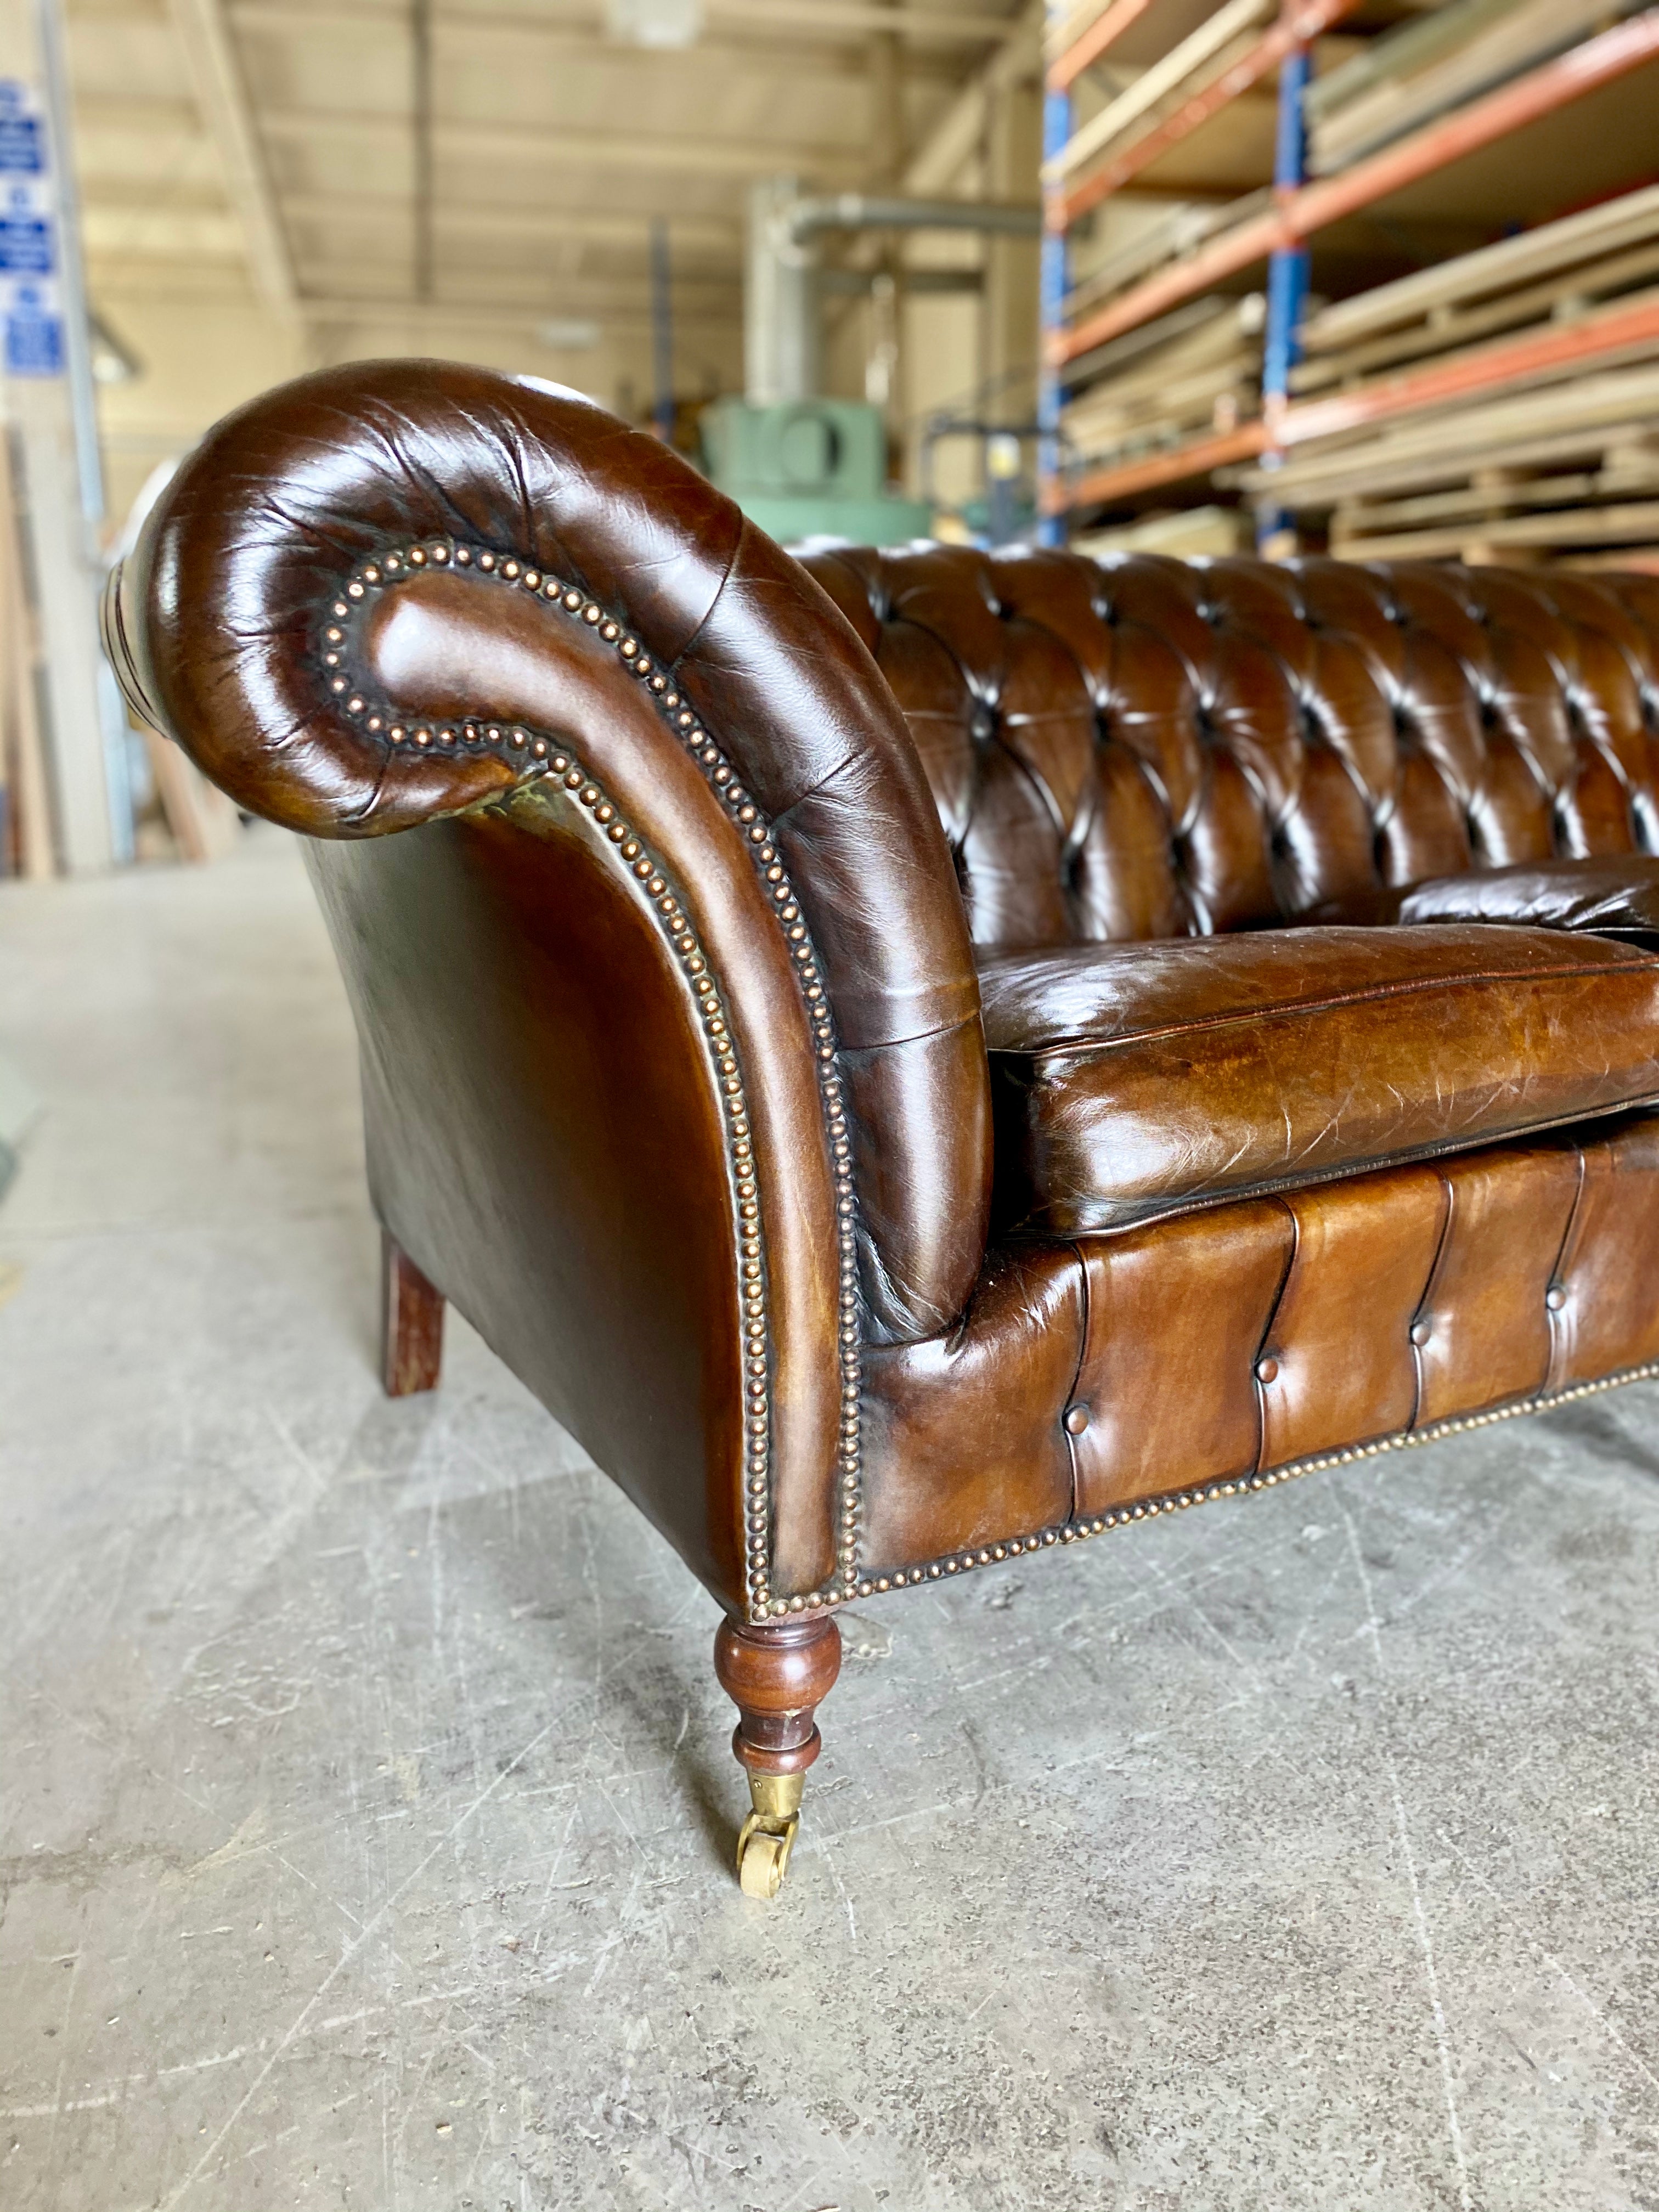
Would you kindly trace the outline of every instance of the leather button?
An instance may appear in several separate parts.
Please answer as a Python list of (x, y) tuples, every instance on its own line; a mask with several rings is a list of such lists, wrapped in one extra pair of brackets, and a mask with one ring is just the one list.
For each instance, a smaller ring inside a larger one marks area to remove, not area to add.
[(1431, 1334), (1431, 1325), (1426, 1318), (1420, 1318), (1412, 1323), (1409, 1334), (1411, 1342), (1415, 1346), (1420, 1346), (1427, 1343)]
[(1545, 1302), (1547, 1309), (1553, 1311), (1559, 1311), (1565, 1305), (1567, 1294), (1565, 1287), (1558, 1283), (1553, 1283), (1547, 1288)]
[(1279, 1372), (1279, 1363), (1275, 1356), (1269, 1354), (1261, 1357), (1255, 1364), (1254, 1371), (1257, 1379), (1263, 1383), (1269, 1383), (1275, 1380)]
[(1090, 1408), (1081, 1402), (1074, 1402), (1066, 1408), (1063, 1417), (1063, 1425), (1067, 1433), (1074, 1437), (1081, 1435), (1088, 1427), (1090, 1420)]

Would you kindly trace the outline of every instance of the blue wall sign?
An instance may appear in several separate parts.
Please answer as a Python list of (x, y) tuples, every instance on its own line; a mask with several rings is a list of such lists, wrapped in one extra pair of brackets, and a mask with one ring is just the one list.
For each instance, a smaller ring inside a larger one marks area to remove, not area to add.
[(52, 377), (64, 374), (65, 364), (64, 330), (57, 283), (56, 209), (51, 168), (51, 144), (40, 98), (33, 86), (17, 79), (0, 79), (0, 347), (3, 347), (3, 374), (18, 377)]

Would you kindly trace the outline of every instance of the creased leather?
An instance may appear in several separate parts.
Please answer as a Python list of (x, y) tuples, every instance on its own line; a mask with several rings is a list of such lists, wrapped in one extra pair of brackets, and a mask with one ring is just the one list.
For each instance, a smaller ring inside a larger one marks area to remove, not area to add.
[(1659, 852), (1659, 588), (1653, 580), (1311, 559), (1282, 567), (1241, 558), (1187, 564), (1144, 554), (1094, 562), (1068, 552), (937, 548), (812, 552), (805, 561), (860, 632), (905, 711), (952, 852), (975, 942), (1037, 947), (1210, 933), (1296, 921), (1336, 902), (1358, 919), (1367, 899), (1455, 872)]
[(1644, 854), (1520, 864), (1434, 878), (1396, 889), (1381, 890), (1320, 908), (1310, 920), (1376, 925), (1488, 921), (1572, 931), (1613, 937), (1650, 949), (1659, 948), (1659, 859)]
[(1278, 929), (1216, 940), (985, 956), (981, 982), (997, 1120), (999, 1217), (1005, 1229), (1042, 1235), (1111, 1229), (1247, 1192), (1310, 1182), (1616, 1109), (1659, 1095), (1659, 961), (1597, 938), (1513, 927)]
[[(915, 1079), (879, 1071), (884, 1052), (914, 1060), (913, 1041), (976, 1021), (975, 976), (950, 856), (901, 714), (857, 635), (819, 587), (677, 453), (577, 397), (459, 365), (407, 360), (354, 364), (300, 380), (233, 414), (208, 435), (163, 493), (106, 600), (106, 629), (131, 700), (246, 808), (319, 837), (361, 837), (411, 827), (506, 794), (516, 771), (499, 753), (393, 751), (330, 698), (318, 659), (320, 611), (355, 564), (393, 544), (449, 534), (498, 549), (576, 583), (635, 631), (696, 705), (775, 826), (828, 980), (841, 1037), (859, 1057), (856, 1165), (884, 1194), (866, 1204), (866, 1297), (878, 1334), (921, 1334), (964, 1306), (983, 1252), (990, 1171), (984, 1055), (933, 1052), (929, 1116), (893, 1120), (889, 1102), (916, 1096)], [(510, 713), (487, 651), (468, 670), (475, 714)]]
[[(1659, 1301), (1653, 1296), (1653, 1254), (1659, 1239), (1659, 1115), (1641, 1113), (1530, 1140), (1239, 1202), (1067, 1245), (995, 1246), (983, 1300), (950, 1336), (879, 1354), (868, 1376), (872, 1571), (890, 1572), (1054, 1529), (1067, 1445), (1076, 1469), (1069, 1514), (1081, 1517), (1254, 1478), (1289, 1463), (1536, 1398), (1659, 1359)], [(1068, 1289), (1067, 1253), (1086, 1286), (1080, 1302)]]

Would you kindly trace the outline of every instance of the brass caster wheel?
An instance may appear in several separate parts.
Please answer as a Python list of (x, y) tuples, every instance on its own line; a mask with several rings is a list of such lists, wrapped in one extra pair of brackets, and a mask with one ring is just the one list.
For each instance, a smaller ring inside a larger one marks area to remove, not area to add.
[(782, 1777), (751, 1772), (749, 1777), (753, 1808), (743, 1824), (737, 1844), (737, 1863), (740, 1887), (746, 1896), (769, 1900), (777, 1895), (785, 1878), (799, 1827), (803, 1777), (799, 1772)]
[(740, 1885), (744, 1895), (769, 1900), (777, 1896), (785, 1877), (799, 1825), (799, 1818), (792, 1818), (777, 1828), (762, 1826), (760, 1815), (752, 1813), (745, 1820), (739, 1835), (738, 1848), (738, 1869)]

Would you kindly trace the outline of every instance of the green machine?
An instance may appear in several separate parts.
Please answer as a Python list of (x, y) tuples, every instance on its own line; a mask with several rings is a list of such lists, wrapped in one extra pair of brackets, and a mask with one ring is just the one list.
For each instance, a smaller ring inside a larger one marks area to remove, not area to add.
[(761, 405), (729, 397), (714, 403), (703, 412), (702, 426), (705, 466), (711, 480), (769, 535), (786, 544), (818, 536), (834, 536), (860, 544), (891, 544), (932, 534), (932, 506), (891, 493), (886, 489), (886, 438), (880, 410), (864, 402), (814, 398)]

